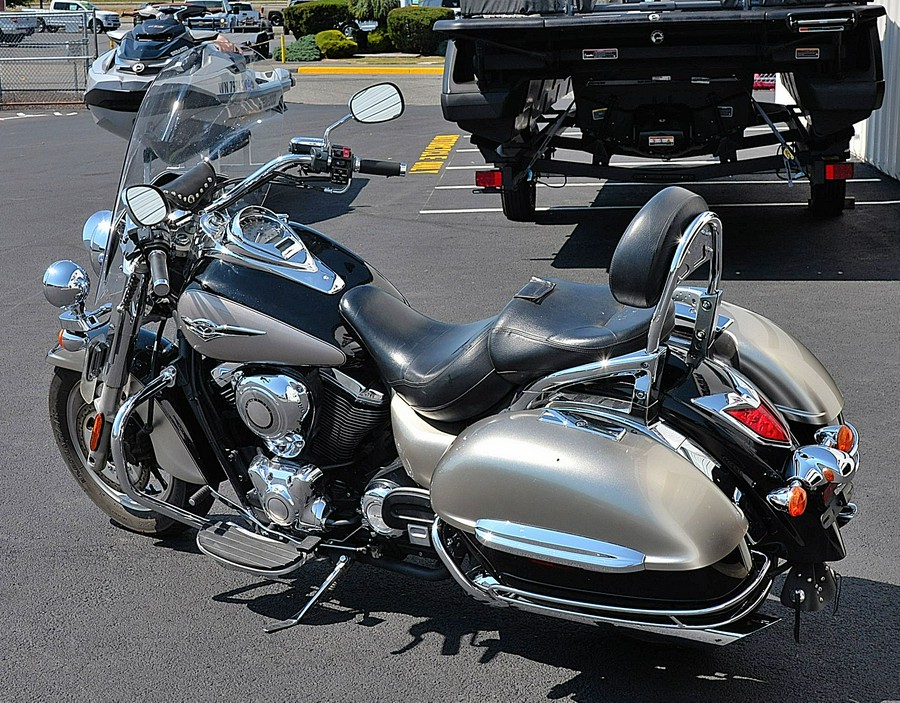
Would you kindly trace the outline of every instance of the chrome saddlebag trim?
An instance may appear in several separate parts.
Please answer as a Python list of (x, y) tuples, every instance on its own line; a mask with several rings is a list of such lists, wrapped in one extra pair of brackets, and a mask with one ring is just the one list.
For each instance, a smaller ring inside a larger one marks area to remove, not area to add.
[(515, 555), (598, 572), (624, 573), (644, 570), (645, 555), (637, 550), (595, 539), (508, 521), (481, 519), (475, 523), (475, 536), (481, 544), (500, 551)]
[(771, 562), (766, 555), (758, 552), (751, 552), (754, 561), (759, 563), (755, 577), (736, 595), (723, 602), (705, 608), (683, 609), (665, 609), (635, 608), (574, 601), (526, 591), (506, 586), (481, 570), (464, 573), (447, 551), (442, 538), (442, 522), (438, 517), (432, 525), (432, 543), (439, 557), (457, 583), (472, 597), (498, 607), (511, 607), (530, 612), (588, 624), (606, 623), (618, 626), (715, 644), (726, 644), (778, 621), (761, 616), (749, 623), (754, 610), (765, 600), (772, 586), (770, 574)]

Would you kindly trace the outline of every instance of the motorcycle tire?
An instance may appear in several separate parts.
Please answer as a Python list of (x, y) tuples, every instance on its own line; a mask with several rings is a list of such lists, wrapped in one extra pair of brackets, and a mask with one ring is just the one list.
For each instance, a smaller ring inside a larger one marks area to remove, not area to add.
[[(49, 395), (49, 411), (52, 430), (62, 456), (70, 472), (93, 503), (111, 518), (113, 522), (128, 530), (151, 536), (168, 536), (177, 534), (187, 529), (186, 525), (138, 504), (120, 491), (111, 462), (99, 473), (87, 467), (87, 443), (94, 416), (93, 406), (84, 401), (80, 388), (81, 374), (56, 367), (50, 386)], [(167, 475), (157, 469), (156, 474), (146, 476), (145, 482), (156, 479), (159, 484), (157, 497), (172, 505), (202, 516), (210, 510), (214, 497), (209, 493), (193, 507), (188, 501), (201, 487)]]

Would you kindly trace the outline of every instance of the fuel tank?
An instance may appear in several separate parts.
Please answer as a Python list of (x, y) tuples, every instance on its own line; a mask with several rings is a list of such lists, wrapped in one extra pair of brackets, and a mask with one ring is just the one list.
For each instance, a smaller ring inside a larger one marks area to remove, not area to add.
[(432, 505), (442, 520), (459, 529), (473, 534), (486, 546), (522, 556), (601, 571), (638, 570), (677, 571), (699, 569), (718, 562), (740, 545), (747, 530), (747, 519), (703, 471), (658, 440), (635, 427), (568, 417), (551, 408), (498, 414), (473, 424), (455, 439), (444, 454), (431, 480)]
[[(339, 303), (344, 292), (359, 285), (375, 284), (402, 300), (402, 295), (385, 279), (361, 259), (317, 231), (291, 222), (292, 229), (319, 266), (318, 270), (290, 270), (274, 256), (271, 262), (243, 257), (224, 248), (214, 251), (200, 265), (180, 296), (176, 312), (180, 328), (189, 344), (203, 355), (219, 360), (237, 362), (268, 362), (298, 366), (341, 366), (361, 354), (362, 349), (340, 314)], [(328, 285), (320, 285), (326, 275), (331, 277)]]

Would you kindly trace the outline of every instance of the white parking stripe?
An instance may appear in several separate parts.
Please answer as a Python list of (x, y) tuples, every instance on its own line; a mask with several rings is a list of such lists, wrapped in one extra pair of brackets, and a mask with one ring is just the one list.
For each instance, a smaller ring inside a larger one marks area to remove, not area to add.
[[(638, 210), (643, 204), (633, 205), (587, 206), (559, 206), (540, 208), (536, 208), (536, 212), (571, 211), (612, 210)], [(808, 207), (806, 202), (798, 201), (796, 202), (768, 203), (726, 203), (710, 204), (709, 207), (713, 209), (735, 207)], [(438, 214), (457, 214), (502, 212), (502, 208), (462, 208), (458, 209), (420, 210), (419, 214), (423, 215)], [(900, 200), (891, 200), (889, 201), (865, 201), (855, 202), (856, 206), (893, 205), (900, 205)]]
[[(572, 182), (554, 185), (538, 182), (537, 187), (554, 189), (578, 187), (591, 187), (602, 189), (617, 187), (642, 186), (650, 186), (655, 184), (632, 182), (607, 182), (593, 181), (591, 182)], [(782, 179), (772, 179), (770, 180), (756, 180), (738, 181), (734, 180), (724, 181), (690, 181), (677, 183), (677, 185), (685, 186), (746, 185), (782, 185), (787, 183)], [(464, 185), (435, 186), (434, 190), (469, 190), (476, 189), (475, 184)], [(848, 183), (873, 183), (882, 182), (881, 178), (861, 178), (857, 179), (848, 179)]]

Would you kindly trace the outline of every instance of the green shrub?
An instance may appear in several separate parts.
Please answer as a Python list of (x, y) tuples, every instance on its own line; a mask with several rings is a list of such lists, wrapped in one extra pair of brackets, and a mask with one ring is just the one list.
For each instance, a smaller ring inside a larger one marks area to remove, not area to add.
[(285, 32), (292, 32), (296, 38), (306, 35), (314, 35), (320, 32), (342, 26), (351, 19), (348, 7), (348, 0), (312, 0), (314, 1), (300, 3), (290, 6), (284, 11), (284, 24)]
[(386, 30), (379, 28), (366, 34), (367, 50), (370, 53), (379, 53), (392, 52), (396, 50)]
[(324, 56), (331, 59), (348, 58), (357, 53), (358, 47), (357, 43), (345, 37), (341, 31), (332, 29), (317, 33), (315, 37), (316, 44)]
[(391, 10), (400, 7), (400, 0), (349, 0), (349, 11), (352, 16), (359, 20), (373, 20), (377, 21), (380, 28), (386, 26), (387, 16)]
[(393, 10), (388, 14), (387, 23), (388, 33), (392, 42), (400, 52), (433, 55), (444, 36), (436, 34), (432, 29), (435, 22), (446, 19), (453, 19), (454, 13), (452, 9), (446, 8), (409, 6)]
[[(285, 52), (285, 60), (290, 61), (296, 61), (300, 62), (321, 60), (321, 53), (317, 45), (315, 35), (306, 35), (301, 37), (296, 41), (286, 45)], [(281, 50), (279, 46), (274, 55), (275, 60), (281, 60)]]

